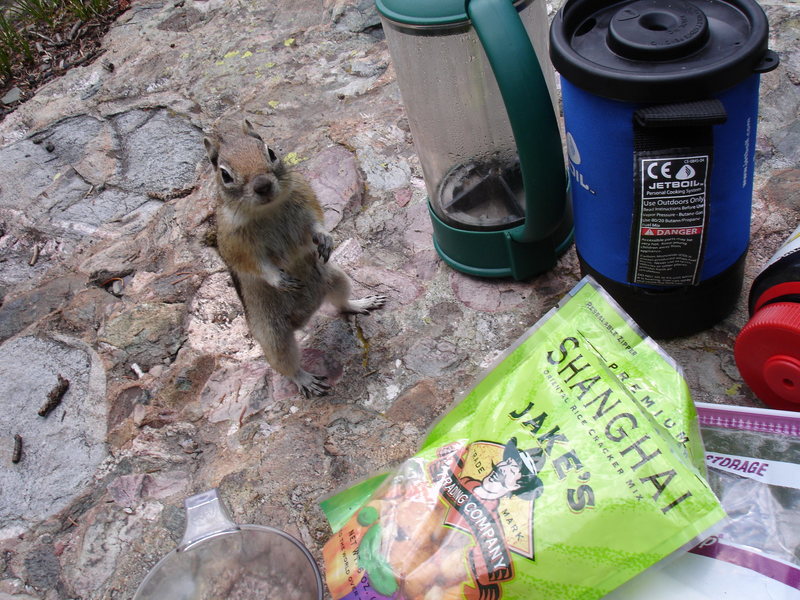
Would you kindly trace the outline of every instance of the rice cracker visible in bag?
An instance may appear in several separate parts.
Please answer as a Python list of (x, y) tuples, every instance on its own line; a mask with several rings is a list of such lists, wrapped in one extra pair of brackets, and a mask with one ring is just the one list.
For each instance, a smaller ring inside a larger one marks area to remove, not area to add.
[(703, 453), (695, 409), (679, 368), (651, 339), (646, 337), (598, 285), (587, 276), (558, 307), (544, 316), (432, 430), (418, 453), (392, 474), (374, 477), (321, 503), (335, 533), (323, 549), (328, 587), (334, 600), (408, 600), (591, 599), (600, 597), (691, 542), (726, 516), (704, 478)]

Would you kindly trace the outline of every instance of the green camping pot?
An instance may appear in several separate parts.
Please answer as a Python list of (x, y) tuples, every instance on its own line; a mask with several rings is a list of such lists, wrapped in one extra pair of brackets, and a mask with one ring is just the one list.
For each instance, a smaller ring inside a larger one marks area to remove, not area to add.
[(434, 245), (445, 262), (459, 271), (482, 277), (513, 277), (520, 281), (550, 269), (572, 240), (572, 215), (568, 197), (561, 137), (554, 109), (554, 76), (547, 54), (548, 21), (543, 0), (376, 0), (428, 193)]

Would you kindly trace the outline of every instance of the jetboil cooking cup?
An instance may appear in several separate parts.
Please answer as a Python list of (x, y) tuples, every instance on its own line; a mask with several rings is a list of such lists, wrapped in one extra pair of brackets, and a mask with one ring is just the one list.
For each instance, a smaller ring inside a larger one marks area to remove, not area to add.
[(762, 10), (754, 0), (630, 0), (602, 2), (595, 0), (567, 0), (551, 25), (551, 60), (561, 76), (577, 249), (583, 272), (593, 275), (652, 337), (672, 337), (690, 334), (713, 325), (733, 310), (740, 293), (749, 235), (758, 103), (759, 75), (778, 66), (777, 56), (767, 48), (768, 22)]
[(309, 551), (298, 541), (284, 532), (270, 527), (254, 525), (237, 525), (231, 518), (215, 489), (187, 498), (184, 502), (187, 517), (185, 532), (178, 548), (167, 555), (151, 570), (136, 592), (133, 600), (262, 600), (266, 599), (297, 600), (323, 600), (323, 585), (320, 571)]

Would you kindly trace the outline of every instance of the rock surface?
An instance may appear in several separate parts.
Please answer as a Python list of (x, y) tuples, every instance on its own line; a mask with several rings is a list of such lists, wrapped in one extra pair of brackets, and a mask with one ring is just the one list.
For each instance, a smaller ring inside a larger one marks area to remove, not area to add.
[[(317, 502), (334, 491), (397, 463), (414, 452), (425, 432), (492, 359), (549, 310), (581, 278), (574, 249), (568, 251), (553, 270), (528, 282), (478, 280), (450, 270), (433, 250), (421, 171), (372, 0), (278, 0), (269, 3), (136, 0), (103, 41), (108, 70), (99, 62), (74, 69), (45, 87), (0, 123), (0, 389), (3, 398), (0, 491), (0, 599), (129, 599), (149, 569), (181, 539), (184, 497), (216, 486), (238, 522), (273, 525), (302, 540), (317, 558), (330, 532)], [(218, 120), (235, 121), (246, 116), (311, 183), (325, 206), (325, 221), (337, 244), (333, 259), (351, 274), (358, 294), (381, 293), (390, 298), (385, 310), (344, 320), (325, 308), (299, 335), (307, 367), (327, 375), (336, 386), (331, 396), (307, 400), (265, 364), (246, 327), (240, 304), (214, 247), (212, 185), (201, 138)], [(771, 28), (770, 47), (781, 55), (781, 67), (763, 76), (751, 247), (747, 260), (745, 288), (800, 219), (798, 4), (781, 1), (765, 5)], [(697, 401), (762, 406), (741, 379), (733, 361), (732, 342), (747, 319), (744, 296), (734, 314), (711, 330), (662, 344), (682, 367)], [(71, 381), (61, 405), (45, 419), (35, 414), (60, 374)], [(14, 433), (25, 439), (22, 461), (10, 464)]]

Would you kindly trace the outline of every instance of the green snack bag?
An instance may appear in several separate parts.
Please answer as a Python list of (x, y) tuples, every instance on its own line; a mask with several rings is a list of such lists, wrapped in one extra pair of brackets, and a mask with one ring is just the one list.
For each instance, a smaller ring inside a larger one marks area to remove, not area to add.
[(373, 478), (321, 503), (335, 533), (323, 550), (328, 585), (333, 599), (408, 600), (591, 599), (600, 597), (691, 542), (726, 516), (704, 478), (703, 452), (696, 412), (680, 369), (651, 339), (646, 337), (603, 290), (588, 276), (554, 309), (544, 316), (429, 433), (420, 451), (392, 474)]

